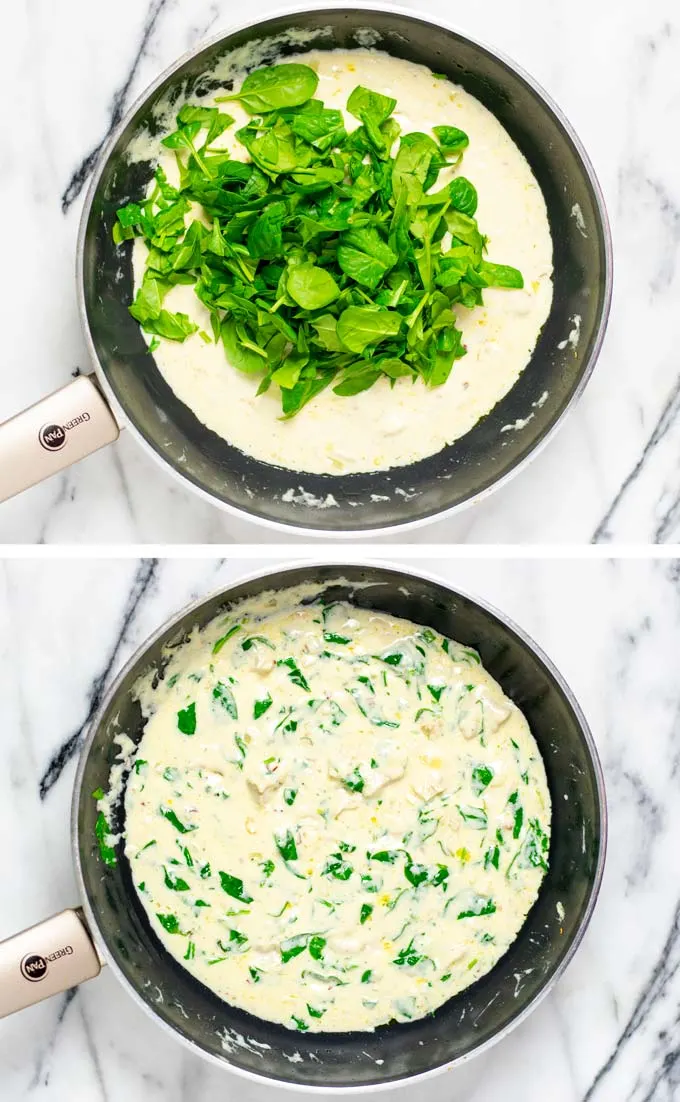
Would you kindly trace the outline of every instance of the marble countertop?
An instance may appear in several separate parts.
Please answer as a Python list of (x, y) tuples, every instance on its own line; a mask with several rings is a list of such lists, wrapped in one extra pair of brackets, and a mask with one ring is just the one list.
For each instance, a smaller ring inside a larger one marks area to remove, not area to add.
[[(677, 65), (680, 18), (675, 0), (605, 2), (524, 0), (517, 5), (491, 0), (453, 12), (445, 0), (424, 0), (419, 9), (432, 17), (455, 18), (462, 29), (506, 51), (537, 78), (562, 106), (588, 148), (605, 191), (613, 227), (617, 267), (614, 307), (605, 348), (585, 396), (545, 452), (509, 486), (463, 514), (417, 531), (408, 542), (502, 542), (673, 541), (680, 538), (680, 378), (676, 335), (680, 225), (680, 177), (673, 167), (671, 136), (680, 129)], [(234, 10), (218, 0), (120, 0), (114, 5), (36, 0), (31, 5), (6, 5), (0, 23), (11, 45), (2, 67), (7, 99), (14, 104), (0, 122), (0, 198), (6, 254), (11, 257), (12, 277), (3, 282), (4, 347), (0, 416), (7, 417), (65, 383), (76, 370), (90, 370), (77, 314), (73, 268), (78, 221), (85, 188), (104, 138), (136, 96), (177, 55), (229, 25)], [(120, 442), (5, 505), (0, 513), (0, 542), (281, 542), (281, 536), (224, 514), (179, 487), (124, 433)], [(251, 0), (248, 10), (253, 19), (273, 9), (272, 0)]]
[[(563, 979), (525, 1023), (484, 1056), (429, 1083), (394, 1091), (395, 1102), (545, 1102), (671, 1102), (680, 1096), (677, 1019), (680, 996), (680, 901), (677, 875), (680, 828), (680, 685), (676, 671), (680, 625), (680, 564), (676, 561), (418, 561), (412, 564), (494, 602), (527, 629), (557, 663), (579, 699), (592, 726), (607, 777), (610, 818), (609, 855), (600, 900), (586, 938)], [(102, 560), (94, 561), (6, 561), (0, 565), (0, 623), (10, 625), (0, 640), (0, 697), (3, 709), (3, 768), (0, 772), (0, 835), (3, 839), (3, 873), (0, 879), (0, 939), (77, 901), (69, 839), (68, 812), (78, 746), (101, 693), (126, 658), (165, 618), (187, 602), (254, 568), (242, 560)], [(106, 969), (98, 979), (81, 987), (74, 996), (60, 996), (0, 1022), (0, 1094), (4, 1102), (85, 1102), (195, 1102), (197, 1098), (262, 1102), (275, 1094), (271, 1088), (238, 1080), (185, 1051), (138, 1009)]]

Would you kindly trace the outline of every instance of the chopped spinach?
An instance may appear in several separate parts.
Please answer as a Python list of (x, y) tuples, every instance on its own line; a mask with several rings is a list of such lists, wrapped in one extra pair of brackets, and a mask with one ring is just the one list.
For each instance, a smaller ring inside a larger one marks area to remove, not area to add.
[(496, 906), (493, 899), (477, 896), (467, 908), (457, 914), (457, 919), (463, 919), (473, 917), (487, 916), (496, 912)]
[(327, 859), (322, 874), (334, 879), (345, 881), (349, 879), (354, 871), (352, 866), (345, 860), (341, 852), (331, 854)]
[(493, 768), (483, 765), (478, 765), (473, 768), (472, 773), (472, 788), (475, 795), (479, 796), (492, 781), (494, 774)]
[(212, 692), (213, 700), (217, 702), (226, 713), (234, 720), (238, 719), (238, 709), (235, 697), (230, 687), (222, 681), (218, 681)]
[(241, 879), (225, 872), (219, 870), (219, 876), (222, 889), (229, 895), (238, 900), (245, 903), (249, 903), (253, 901), (253, 897), (248, 894)]
[(198, 828), (193, 825), (187, 825), (183, 823), (172, 809), (164, 806), (161, 806), (159, 810), (161, 815), (169, 821), (174, 826), (176, 830), (182, 834), (188, 833)]
[[(120, 207), (112, 235), (118, 244), (140, 236), (149, 248), (147, 267), (129, 312), (152, 337), (152, 352), (160, 339), (184, 341), (198, 330), (188, 316), (164, 307), (165, 295), (178, 283), (190, 284), (210, 315), (213, 335), (234, 369), (260, 377), (259, 395), (276, 386), (285, 418), (291, 417), (330, 385), (338, 396), (357, 394), (383, 379), (393, 386), (402, 377), (432, 387), (445, 383), (457, 359), (466, 354), (456, 310), (482, 304), (485, 287), (521, 288), (522, 276), (516, 269), (484, 259), (486, 240), (476, 223), (477, 193), (473, 184), (460, 174), (435, 191), (441, 170), (459, 164), (470, 139), (454, 126), (433, 127), (433, 134), (401, 133), (393, 115), (397, 100), (358, 85), (347, 99), (347, 110), (361, 125), (350, 133), (345, 129), (342, 113), (314, 98), (319, 78), (310, 67), (296, 62), (265, 66), (248, 74), (239, 89), (217, 98), (218, 103), (237, 100), (251, 117), (234, 135), (248, 160), (235, 160), (214, 143), (235, 121), (218, 108), (185, 103), (176, 116), (176, 128), (161, 141), (179, 162), (179, 186), (172, 187), (160, 168), (148, 198)], [(243, 626), (235, 624), (213, 645), (214, 654)], [(340, 646), (349, 639), (329, 630), (326, 641)]]
[(172, 914), (165, 914), (157, 913), (156, 916), (163, 927), (168, 933), (173, 934), (180, 933), (180, 928), (179, 921), (176, 915)]
[(458, 809), (461, 818), (471, 827), (478, 830), (482, 830), (486, 829), (488, 821), (486, 812), (483, 808), (479, 808), (471, 806), (459, 806)]
[(189, 891), (189, 884), (183, 879), (167, 868), (164, 868), (164, 880), (165, 886), (174, 891)]
[(351, 774), (347, 777), (342, 778), (342, 784), (350, 791), (360, 793), (363, 791), (365, 783), (358, 766), (353, 769)]
[(229, 629), (214, 645), (212, 649), (212, 654), (214, 655), (218, 654), (227, 641), (239, 631), (241, 630), (241, 624), (236, 624)]
[(401, 949), (396, 958), (394, 958), (393, 963), (400, 966), (406, 966), (413, 967), (419, 963), (424, 958), (422, 954), (418, 953), (414, 945), (413, 937), (405, 948)]
[(307, 692), (311, 691), (308, 684), (293, 657), (277, 661), (278, 666), (287, 667), (289, 671), (288, 676), (293, 683)]
[(183, 734), (191, 736), (196, 732), (196, 705), (193, 701), (184, 709), (178, 711), (177, 716), (177, 724), (178, 728)]
[(298, 859), (297, 849), (295, 839), (291, 831), (289, 829), (284, 832), (275, 834), (275, 840), (276, 846), (283, 860), (287, 862), (294, 861)]
[(97, 816), (95, 824), (95, 833), (101, 858), (107, 866), (113, 867), (117, 865), (117, 859), (114, 847), (111, 845), (109, 840), (111, 833), (108, 822), (104, 813), (100, 811)]
[(256, 719), (260, 718), (271, 706), (273, 702), (271, 696), (268, 691), (265, 696), (255, 700), (253, 708), (253, 718)]

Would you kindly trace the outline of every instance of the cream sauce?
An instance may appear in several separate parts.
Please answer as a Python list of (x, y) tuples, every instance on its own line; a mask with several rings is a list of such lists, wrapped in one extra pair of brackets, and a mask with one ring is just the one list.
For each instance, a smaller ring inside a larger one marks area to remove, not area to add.
[(125, 851), (142, 904), (162, 944), (187, 970), (227, 1002), (294, 1029), (314, 1031), (369, 1030), (389, 1021), (419, 1019), (489, 971), (512, 943), (536, 897), (546, 868), (551, 806), (543, 763), (524, 716), (483, 668), (476, 652), (411, 622), (346, 604), (300, 604), (302, 591), (293, 589), (245, 601), (171, 651), (163, 680), (155, 686), (151, 674), (137, 691), (147, 720), (125, 793)]
[[(552, 302), (552, 243), (544, 199), (527, 161), (499, 122), (480, 102), (450, 81), (435, 78), (427, 68), (372, 50), (308, 51), (287, 59), (303, 61), (317, 70), (320, 79), (316, 95), (326, 106), (343, 110), (348, 131), (359, 125), (344, 109), (349, 94), (359, 83), (398, 100), (395, 116), (403, 131), (429, 131), (435, 125), (454, 125), (466, 131), (471, 141), (458, 170), (474, 183), (479, 197), (477, 216), (481, 232), (489, 237), (487, 259), (519, 268), (524, 275), (525, 290), (487, 289), (484, 307), (455, 309), (468, 355), (456, 362), (447, 383), (434, 389), (401, 378), (392, 389), (384, 378), (369, 390), (353, 397), (338, 397), (328, 388), (290, 421), (282, 421), (278, 388), (256, 398), (259, 380), (228, 367), (222, 345), (208, 344), (196, 333), (180, 344), (163, 339), (154, 355), (160, 371), (179, 399), (191, 408), (201, 422), (241, 450), (261, 460), (298, 471), (337, 474), (385, 469), (410, 463), (437, 452), (469, 431), (510, 389), (528, 363)], [(187, 313), (203, 331), (210, 332), (209, 314), (189, 285), (173, 287), (164, 302), (169, 310)], [(219, 139), (235, 158), (248, 159), (234, 132), (249, 118), (237, 103), (227, 105), (237, 123)], [(134, 248), (135, 283), (140, 285), (147, 249), (139, 239)], [(173, 153), (162, 149), (159, 160), (173, 184), (179, 180)], [(444, 169), (435, 188), (456, 173)], [(244, 77), (235, 76), (236, 87)]]

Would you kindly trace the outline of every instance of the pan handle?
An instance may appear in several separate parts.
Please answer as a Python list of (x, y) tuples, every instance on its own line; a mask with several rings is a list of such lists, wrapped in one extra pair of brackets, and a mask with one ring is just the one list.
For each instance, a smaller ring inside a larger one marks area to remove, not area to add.
[(0, 503), (5, 500), (60, 471), (118, 438), (121, 429), (92, 375), (84, 375), (0, 425)]
[(0, 1018), (15, 1012), (97, 976), (101, 970), (102, 964), (87, 929), (82, 911), (78, 908), (66, 910), (0, 943)]

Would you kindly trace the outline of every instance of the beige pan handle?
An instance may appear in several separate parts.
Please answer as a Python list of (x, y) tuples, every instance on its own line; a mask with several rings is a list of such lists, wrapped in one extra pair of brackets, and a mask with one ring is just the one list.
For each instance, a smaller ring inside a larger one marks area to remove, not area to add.
[(68, 909), (0, 943), (0, 1018), (8, 1015), (97, 976), (102, 966), (79, 909)]
[(121, 430), (92, 376), (80, 376), (71, 383), (0, 425), (0, 503), (58, 472), (117, 439)]

